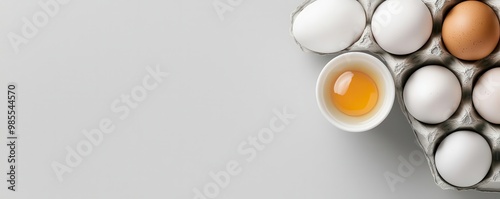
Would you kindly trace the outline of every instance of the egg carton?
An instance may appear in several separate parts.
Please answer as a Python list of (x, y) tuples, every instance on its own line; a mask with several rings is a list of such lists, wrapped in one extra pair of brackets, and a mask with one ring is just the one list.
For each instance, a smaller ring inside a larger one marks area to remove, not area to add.
[[(441, 34), (442, 22), (448, 11), (454, 6), (463, 1), (455, 0), (422, 0), (431, 12), (433, 20), (433, 30), (430, 38), (422, 48), (411, 54), (402, 56), (390, 54), (383, 50), (375, 41), (370, 24), (374, 11), (384, 0), (358, 0), (366, 13), (367, 24), (360, 38), (354, 44), (342, 51), (329, 54), (336, 56), (351, 51), (364, 52), (375, 56), (383, 61), (392, 73), (396, 89), (396, 97), (401, 109), (411, 126), (419, 144), (424, 152), (436, 184), (443, 189), (462, 190), (475, 190), (493, 192), (500, 192), (500, 125), (495, 125), (487, 122), (477, 113), (472, 104), (472, 90), (475, 83), (484, 72), (496, 66), (500, 66), (500, 50), (499, 46), (486, 58), (476, 61), (464, 61), (456, 58), (447, 51), (442, 41)], [(456, 112), (445, 122), (433, 125), (420, 122), (410, 115), (403, 102), (403, 89), (406, 82), (417, 69), (428, 65), (438, 65), (446, 67), (458, 77), (462, 87), (462, 100)], [(434, 159), (436, 150), (442, 140), (448, 135), (459, 130), (470, 130), (481, 134), (488, 142), (492, 150), (492, 165), (487, 175), (480, 183), (470, 187), (457, 187), (450, 184), (441, 178), (437, 171)], [(486, 0), (482, 2), (488, 4), (495, 12), (500, 17), (500, 0)], [(315, 0), (307, 0), (292, 13), (292, 24), (297, 14)], [(304, 51), (311, 51), (306, 49), (301, 46)]]

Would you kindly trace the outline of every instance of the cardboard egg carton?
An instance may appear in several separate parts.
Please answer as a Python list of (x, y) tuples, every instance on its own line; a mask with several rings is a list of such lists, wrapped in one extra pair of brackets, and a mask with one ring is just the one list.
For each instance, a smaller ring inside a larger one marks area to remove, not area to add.
[[(500, 57), (499, 46), (486, 58), (476, 61), (463, 61), (456, 58), (447, 51), (442, 41), (441, 34), (443, 20), (449, 10), (462, 1), (456, 0), (422, 0), (430, 10), (433, 18), (433, 29), (431, 37), (423, 47), (411, 54), (402, 56), (389, 54), (379, 47), (373, 36), (371, 26), (372, 17), (375, 10), (384, 0), (358, 0), (365, 11), (367, 19), (367, 24), (360, 38), (352, 45), (343, 51), (331, 54), (336, 56), (346, 52), (358, 51), (368, 53), (377, 57), (385, 63), (393, 75), (396, 89), (396, 97), (401, 109), (412, 127), (420, 146), (424, 152), (436, 184), (443, 189), (466, 190), (470, 189), (474, 190), (500, 192), (500, 126), (489, 123), (482, 118), (473, 107), (472, 100), (472, 90), (475, 83), (484, 72), (496, 66), (500, 66)], [(408, 78), (418, 69), (428, 65), (441, 65), (452, 71), (460, 81), (462, 88), (462, 99), (460, 105), (454, 114), (444, 122), (432, 125), (420, 122), (409, 114), (403, 102), (403, 89)], [(481, 182), (471, 187), (457, 187), (450, 184), (441, 178), (437, 171), (434, 159), (436, 150), (442, 140), (448, 135), (459, 130), (470, 130), (481, 134), (488, 142), (492, 150), (492, 164), (489, 172)], [(488, 4), (500, 17), (500, 0), (486, 0), (482, 2)], [(292, 24), (295, 17), (300, 11), (315, 0), (307, 0), (292, 13)], [(305, 51), (311, 50), (300, 47)]]

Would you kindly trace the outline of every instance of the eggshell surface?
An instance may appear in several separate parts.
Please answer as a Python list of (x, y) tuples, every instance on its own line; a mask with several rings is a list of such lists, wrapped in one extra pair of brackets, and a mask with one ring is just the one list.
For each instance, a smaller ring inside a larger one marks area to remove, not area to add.
[(435, 159), (436, 168), (440, 176), (447, 182), (452, 185), (459, 187), (467, 187), (472, 186), (480, 182), (486, 175), (491, 167), (492, 159), (492, 154), (491, 149), (487, 141), (480, 134), (470, 131), (457, 131), (445, 137), (436, 150)]
[(472, 61), (484, 58), (490, 54), (498, 44), (500, 36), (500, 26), (498, 18), (491, 7), (479, 1), (465, 1), (453, 7), (444, 19), (442, 30), (442, 34), (443, 42), (450, 53), (459, 59)]
[(412, 74), (406, 83), (403, 92), (404, 103), (409, 113), (416, 119), (422, 122), (430, 124), (435, 124), (440, 123), (448, 119), (457, 109), (461, 101), (462, 92), (460, 83), (455, 75), (451, 71), (444, 67), (435, 65), (431, 65), (420, 68)]
[(474, 106), (477, 111), (483, 118), (489, 122), (496, 124), (500, 124), (500, 68), (494, 68), (489, 70), (481, 76), (474, 87), (473, 92), (473, 102)]
[(295, 39), (302, 47), (315, 52), (322, 53), (333, 53), (343, 50), (351, 45), (360, 38), (366, 25), (366, 16), (364, 10), (357, 0), (317, 0), (306, 6), (295, 18), (292, 25), (292, 33)]
[(416, 51), (424, 45), (431, 35), (433, 27), (432, 16), (427, 6), (420, 0), (388, 0), (384, 2), (375, 10), (371, 24), (372, 24), (373, 36), (380, 47), (391, 54), (402, 55), (408, 54)]

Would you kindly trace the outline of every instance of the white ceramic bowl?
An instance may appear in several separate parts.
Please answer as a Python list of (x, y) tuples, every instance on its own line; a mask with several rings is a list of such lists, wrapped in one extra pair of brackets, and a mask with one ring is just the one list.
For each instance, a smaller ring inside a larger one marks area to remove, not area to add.
[[(369, 54), (361, 52), (350, 52), (339, 55), (326, 64), (319, 76), (316, 87), (316, 96), (318, 105), (320, 110), (327, 120), (337, 127), (345, 131), (354, 132), (360, 132), (367, 131), (379, 125), (387, 116), (391, 110), (394, 102), (395, 92), (394, 82), (391, 74), (389, 70), (381, 60)], [(377, 103), (373, 109), (368, 113), (364, 115), (355, 117), (344, 114), (332, 104), (329, 90), (334, 83), (337, 77), (342, 73), (349, 70), (355, 70), (363, 72), (367, 74), (374, 80), (377, 85), (379, 95)]]

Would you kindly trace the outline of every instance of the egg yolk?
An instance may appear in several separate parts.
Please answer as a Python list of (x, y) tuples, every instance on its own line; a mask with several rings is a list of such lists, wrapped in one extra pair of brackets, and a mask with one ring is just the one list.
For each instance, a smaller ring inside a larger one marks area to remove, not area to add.
[(361, 116), (370, 112), (374, 108), (377, 103), (378, 97), (378, 90), (376, 84), (371, 77), (362, 72), (356, 71), (346, 71), (339, 76), (336, 80), (333, 86), (331, 94), (331, 98), (335, 107), (343, 113), (350, 116)]

